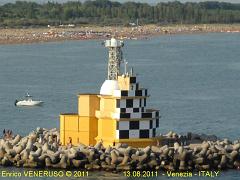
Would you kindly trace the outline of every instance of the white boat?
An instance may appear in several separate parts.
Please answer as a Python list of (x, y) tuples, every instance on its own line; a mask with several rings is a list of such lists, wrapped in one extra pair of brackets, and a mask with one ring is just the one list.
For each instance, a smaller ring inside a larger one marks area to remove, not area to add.
[(37, 106), (42, 104), (43, 102), (44, 101), (34, 100), (32, 98), (32, 96), (31, 96), (27, 93), (28, 94), (24, 97), (27, 99), (21, 100), (16, 100), (15, 102), (15, 106)]

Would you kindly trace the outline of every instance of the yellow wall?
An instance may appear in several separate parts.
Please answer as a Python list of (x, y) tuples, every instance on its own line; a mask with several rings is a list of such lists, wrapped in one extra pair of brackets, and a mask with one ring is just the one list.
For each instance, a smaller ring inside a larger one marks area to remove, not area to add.
[(116, 107), (116, 99), (112, 98), (101, 98), (101, 104), (100, 111), (107, 111), (114, 112)]
[(126, 76), (127, 77), (119, 76), (118, 77), (118, 84), (120, 89), (123, 90), (129, 90), (130, 86), (130, 77)]
[(86, 116), (95, 117), (95, 111), (98, 110), (99, 110), (100, 106), (100, 99), (97, 95), (91, 94), (80, 94), (78, 97), (78, 114), (81, 116)]
[(98, 135), (96, 139), (98, 141), (102, 140), (104, 146), (109, 143), (113, 143), (115, 141), (116, 133), (116, 121), (112, 119), (99, 119), (98, 122)]
[(72, 140), (72, 144), (75, 145), (79, 143), (82, 143), (88, 145), (92, 145), (96, 144), (95, 136), (96, 137), (98, 133), (98, 122), (97, 118), (93, 117), (82, 117), (77, 114), (73, 115), (66, 114), (64, 115), (60, 115), (60, 140), (62, 145), (66, 145), (70, 142), (69, 141), (70, 136)]
[[(79, 130), (79, 118), (78, 114), (62, 114), (64, 115), (60, 115), (60, 138), (61, 144), (66, 145), (69, 141), (69, 137), (71, 137), (74, 143), (76, 138), (73, 132), (78, 132)], [(70, 135), (69, 132), (72, 132)]]
[(141, 138), (135, 139), (118, 139), (117, 138), (116, 143), (125, 143), (129, 145), (129, 146), (136, 147), (143, 147), (152, 146), (150, 145), (154, 146), (158, 145), (158, 142), (160, 146), (162, 142), (162, 137), (157, 137), (155, 138), (148, 138), (144, 139), (144, 138), (139, 139)]
[(107, 96), (101, 96), (100, 101), (100, 110), (95, 112), (96, 117), (99, 118), (112, 118), (112, 113), (114, 113), (116, 108), (116, 99), (114, 99), (114, 98), (110, 96), (111, 97)]

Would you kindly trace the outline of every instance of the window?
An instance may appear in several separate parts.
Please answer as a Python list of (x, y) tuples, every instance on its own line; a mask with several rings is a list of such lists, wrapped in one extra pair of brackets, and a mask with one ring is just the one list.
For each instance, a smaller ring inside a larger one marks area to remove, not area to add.
[(132, 84), (131, 86), (131, 90), (135, 89), (134, 88)]
[(140, 138), (149, 138), (149, 130), (140, 130)]
[(139, 84), (137, 82), (136, 86), (136, 90), (140, 89), (139, 88)]
[(135, 93), (136, 96), (142, 96), (142, 90), (136, 90)]
[(153, 125), (153, 121), (152, 120), (148, 121), (150, 122), (150, 129), (152, 129)]
[(128, 91), (124, 91), (126, 90), (122, 91), (121, 92), (121, 96), (128, 96)]
[(133, 111), (134, 113), (139, 112), (139, 108), (133, 108)]
[(157, 118), (156, 121), (156, 126), (158, 129), (159, 125), (159, 118)]
[(145, 96), (147, 96), (147, 89), (145, 89)]
[(136, 83), (136, 77), (130, 77), (130, 83)]
[(128, 139), (129, 137), (129, 130), (119, 130), (119, 138), (122, 139)]
[(126, 107), (129, 108), (133, 107), (133, 99), (127, 99), (126, 102)]
[(152, 133), (152, 137), (155, 137), (156, 135), (156, 129), (154, 128)]
[(139, 121), (130, 121), (130, 129), (139, 129)]
[(116, 102), (116, 107), (119, 108), (120, 108), (120, 99), (117, 99)]
[(117, 120), (116, 129), (119, 130), (119, 122)]
[(126, 113), (126, 108), (120, 108), (120, 112), (122, 113)]

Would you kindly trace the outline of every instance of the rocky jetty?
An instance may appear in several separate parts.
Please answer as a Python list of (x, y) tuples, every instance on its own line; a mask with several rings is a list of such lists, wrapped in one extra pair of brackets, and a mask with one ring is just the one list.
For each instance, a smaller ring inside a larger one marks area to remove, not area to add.
[[(94, 146), (87, 146), (80, 144), (77, 146), (70, 146), (66, 147), (59, 144), (59, 132), (55, 129), (48, 130), (42, 128), (38, 128), (27, 136), (23, 137), (16, 135), (9, 139), (0, 139), (0, 165), (5, 166), (11, 166), (31, 168), (55, 168), (68, 169), (70, 168), (92, 170), (118, 171), (131, 170), (172, 170), (179, 171), (221, 169), (240, 169), (240, 139), (233, 142), (226, 139), (222, 140), (215, 139), (215, 141), (205, 140), (198, 144), (180, 145), (180, 142), (174, 142), (172, 147), (165, 145), (161, 147), (157, 146), (149, 146), (145, 148), (134, 148), (124, 144), (118, 144), (114, 147), (103, 147), (101, 141)], [(167, 135), (169, 136), (173, 136), (172, 132)]]

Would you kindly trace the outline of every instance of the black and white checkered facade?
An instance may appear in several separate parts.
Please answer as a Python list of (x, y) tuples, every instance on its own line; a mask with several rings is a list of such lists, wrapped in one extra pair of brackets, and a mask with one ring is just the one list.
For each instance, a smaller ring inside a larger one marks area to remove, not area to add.
[(159, 111), (155, 110), (150, 110), (146, 109), (147, 103), (148, 93), (147, 89), (139, 88), (139, 83), (136, 82), (136, 77), (130, 77), (130, 90), (114, 90), (113, 96), (116, 97), (116, 107), (115, 112), (112, 117), (117, 120), (116, 134), (116, 138), (119, 139), (143, 138), (151, 138), (156, 136), (156, 130), (159, 126)]
[(118, 139), (122, 139), (139, 138), (151, 138), (156, 136), (156, 130), (159, 126), (159, 118), (155, 118), (157, 119), (149, 120), (130, 121), (117, 121), (116, 134), (116, 138)]

